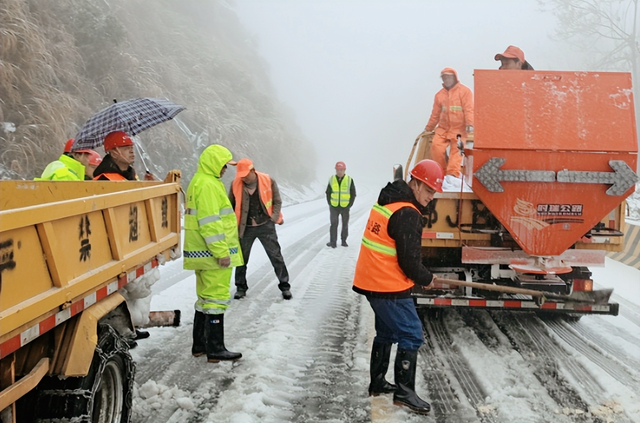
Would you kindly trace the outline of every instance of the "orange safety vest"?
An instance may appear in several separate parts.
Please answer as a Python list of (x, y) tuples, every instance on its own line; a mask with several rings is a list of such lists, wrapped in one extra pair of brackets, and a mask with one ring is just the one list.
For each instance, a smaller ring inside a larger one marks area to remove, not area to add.
[(419, 212), (416, 206), (408, 202), (398, 202), (382, 206), (376, 203), (371, 211), (362, 240), (362, 244), (356, 266), (353, 285), (365, 291), (387, 293), (406, 291), (414, 286), (414, 282), (407, 277), (400, 267), (397, 259), (396, 244), (394, 239), (388, 235), (388, 223), (391, 216), (402, 207), (410, 207)]
[[(258, 178), (258, 182), (259, 196), (262, 203), (265, 207), (269, 216), (271, 217), (273, 210), (273, 194), (271, 186), (271, 179), (269, 175), (261, 172), (255, 171)], [(235, 199), (235, 213), (237, 217), (238, 226), (240, 225), (242, 206), (243, 183), (241, 178), (235, 178), (232, 184), (232, 189)], [(280, 212), (278, 219), (275, 223), (281, 223), (283, 220), (282, 212)]]
[(127, 180), (125, 177), (118, 173), (113, 172), (115, 173), (102, 173), (93, 178), (94, 180), (98, 180), (102, 176), (106, 177), (108, 180), (113, 181), (122, 181)]

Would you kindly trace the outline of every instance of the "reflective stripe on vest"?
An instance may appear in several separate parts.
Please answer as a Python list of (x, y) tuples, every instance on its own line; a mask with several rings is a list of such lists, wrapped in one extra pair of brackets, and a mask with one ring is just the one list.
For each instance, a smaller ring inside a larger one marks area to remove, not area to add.
[[(273, 194), (271, 186), (271, 180), (270, 175), (256, 171), (255, 172), (258, 178), (258, 182), (259, 196), (262, 203), (266, 209), (268, 215), (271, 218), (273, 211)], [(232, 189), (235, 199), (235, 212), (239, 226), (240, 224), (242, 209), (243, 189), (243, 183), (241, 178), (235, 178), (232, 184)], [(280, 211), (279, 217), (276, 223), (282, 222), (283, 216)]]
[(347, 207), (349, 204), (351, 198), (350, 191), (352, 181), (350, 177), (346, 173), (340, 183), (338, 181), (337, 175), (333, 175), (330, 179), (331, 193), (331, 207)]
[(384, 293), (401, 292), (411, 288), (415, 284), (404, 273), (398, 264), (395, 240), (388, 235), (388, 223), (391, 216), (398, 210), (404, 207), (411, 207), (419, 213), (417, 207), (408, 202), (399, 202), (382, 206), (375, 204), (372, 209), (365, 230), (355, 272), (353, 285), (363, 290)]

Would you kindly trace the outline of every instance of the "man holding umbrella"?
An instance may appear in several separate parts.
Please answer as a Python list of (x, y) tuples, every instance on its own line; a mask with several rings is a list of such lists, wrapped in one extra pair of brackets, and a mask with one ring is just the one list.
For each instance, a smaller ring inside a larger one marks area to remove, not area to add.
[[(123, 180), (138, 180), (138, 176), (132, 166), (135, 160), (134, 146), (134, 142), (129, 135), (122, 131), (115, 131), (108, 134), (104, 140), (104, 147), (106, 154), (103, 160), (94, 171), (94, 179), (99, 180), (110, 180), (114, 181)], [(148, 173), (145, 176), (145, 180), (155, 180), (152, 174)]]
[[(173, 118), (184, 109), (184, 107), (162, 98), (135, 98), (121, 102), (114, 100), (113, 104), (100, 111), (87, 120), (77, 135), (74, 148), (94, 148), (103, 144), (108, 155), (95, 171), (96, 179), (107, 180), (138, 180), (132, 166), (134, 162), (134, 143), (130, 136), (136, 135), (149, 128)], [(157, 180), (148, 170), (145, 176), (145, 180)]]

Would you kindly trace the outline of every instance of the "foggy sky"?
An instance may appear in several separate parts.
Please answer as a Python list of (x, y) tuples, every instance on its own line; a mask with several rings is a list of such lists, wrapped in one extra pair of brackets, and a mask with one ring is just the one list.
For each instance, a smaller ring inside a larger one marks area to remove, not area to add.
[(303, 132), (315, 145), (319, 159), (318, 175), (321, 181), (333, 173), (333, 166), (338, 159), (347, 162), (347, 171), (357, 182), (366, 180), (379, 184), (391, 178), (393, 163), (405, 164), (416, 136), (423, 130), (431, 111), (434, 95), (441, 87), (440, 70), (445, 67), (455, 67), (462, 83), (473, 89), (473, 69), (497, 69), (499, 62), (494, 61), (494, 55), (512, 44), (523, 49), (529, 62), (537, 69), (570, 69), (567, 59), (549, 38), (556, 24), (551, 12), (542, 13), (535, 0), (502, 1), (446, 0), (385, 1), (365, 0), (235, 0), (234, 8), (249, 32), (254, 34), (259, 53), (268, 61), (271, 79), (281, 100), (292, 109)]

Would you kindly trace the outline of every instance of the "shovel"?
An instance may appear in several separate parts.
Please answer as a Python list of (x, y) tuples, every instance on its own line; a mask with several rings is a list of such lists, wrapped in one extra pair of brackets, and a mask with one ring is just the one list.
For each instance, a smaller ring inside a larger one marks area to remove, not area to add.
[(464, 281), (436, 277), (436, 281), (457, 286), (465, 286), (483, 290), (517, 294), (529, 295), (533, 297), (538, 297), (544, 299), (560, 300), (570, 302), (577, 302), (597, 304), (607, 304), (614, 289), (609, 289), (589, 291), (575, 291), (568, 295), (522, 288)]

